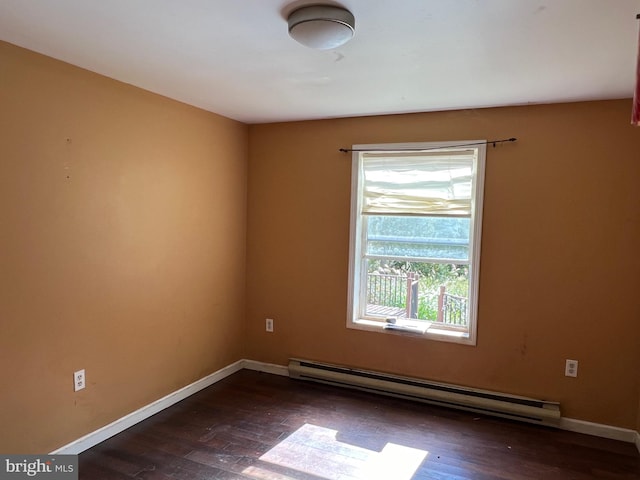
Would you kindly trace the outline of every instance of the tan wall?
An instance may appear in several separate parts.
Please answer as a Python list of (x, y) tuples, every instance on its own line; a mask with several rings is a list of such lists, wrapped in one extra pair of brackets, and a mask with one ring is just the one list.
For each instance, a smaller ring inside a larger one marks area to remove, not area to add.
[[(640, 339), (638, 286), (640, 227), (640, 130), (629, 125), (631, 100), (461, 111), (250, 126), (247, 309), (250, 358), (282, 364), (294, 356), (561, 401), (564, 416), (634, 429), (638, 406), (638, 346)], [(346, 329), (351, 156), (337, 152), (339, 148), (362, 143), (510, 138), (517, 137), (519, 142), (488, 149), (486, 177), (480, 284), (478, 344), (474, 347)], [(568, 357), (580, 361), (578, 379), (564, 377), (564, 362)], [(266, 334), (263, 318), (275, 318), (275, 334)]]
[[(0, 42), (0, 389), (0, 451), (4, 453), (46, 453), (243, 357), (246, 209), (247, 126)], [(72, 371), (85, 368), (89, 387), (78, 393), (72, 392)]]

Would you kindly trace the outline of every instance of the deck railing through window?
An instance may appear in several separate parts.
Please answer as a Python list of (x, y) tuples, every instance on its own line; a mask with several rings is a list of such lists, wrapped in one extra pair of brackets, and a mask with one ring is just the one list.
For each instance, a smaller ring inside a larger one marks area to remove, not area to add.
[(452, 325), (467, 326), (467, 311), (468, 299), (464, 297), (448, 294), (445, 287), (441, 285), (438, 300), (438, 315), (437, 322)]
[(400, 274), (392, 274), (370, 273), (367, 276), (367, 314), (387, 316), (399, 316), (409, 318), (417, 318), (418, 304), (418, 274), (414, 273)]
[(420, 318), (424, 320), (429, 320), (448, 325), (463, 326), (467, 325), (468, 298), (446, 293), (446, 286), (440, 286), (438, 295), (419, 294), (419, 274), (415, 273), (397, 274), (387, 274), (374, 272), (367, 275), (367, 314), (377, 316), (411, 318), (419, 319), (419, 309), (420, 302), (426, 302), (433, 305), (434, 310), (437, 302), (436, 318)]

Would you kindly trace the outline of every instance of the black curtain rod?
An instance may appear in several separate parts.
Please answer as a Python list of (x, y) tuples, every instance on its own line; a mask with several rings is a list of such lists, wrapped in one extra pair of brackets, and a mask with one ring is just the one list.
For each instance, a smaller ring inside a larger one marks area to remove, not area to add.
[(491, 140), (483, 142), (469, 143), (465, 144), (449, 145), (445, 147), (417, 148), (404, 148), (382, 149), (350, 149), (340, 148), (339, 151), (344, 153), (355, 152), (384, 152), (388, 151), (393, 152), (417, 152), (433, 150), (439, 150), (445, 148), (452, 148), (492, 144), (495, 148), (497, 143), (513, 142), (517, 141), (517, 138), (513, 137), (508, 139), (495, 140)]

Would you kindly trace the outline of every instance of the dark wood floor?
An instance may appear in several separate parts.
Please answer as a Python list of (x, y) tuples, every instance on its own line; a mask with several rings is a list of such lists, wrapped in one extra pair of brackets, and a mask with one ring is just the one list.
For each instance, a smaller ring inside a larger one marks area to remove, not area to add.
[(365, 480), (486, 479), (640, 479), (640, 457), (634, 445), (552, 429), (327, 386), (291, 380), (287, 378), (245, 370), (241, 371), (81, 454), (79, 458), (80, 479), (199, 480), (226, 479), (261, 480)]

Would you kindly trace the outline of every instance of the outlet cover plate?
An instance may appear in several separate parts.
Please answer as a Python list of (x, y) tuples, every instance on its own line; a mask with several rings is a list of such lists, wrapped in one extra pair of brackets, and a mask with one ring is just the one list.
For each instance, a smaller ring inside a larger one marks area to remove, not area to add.
[(83, 369), (78, 371), (74, 372), (74, 391), (78, 391), (83, 389), (86, 387), (86, 383), (85, 370)]
[(567, 359), (566, 361), (565, 368), (565, 376), (572, 377), (577, 377), (578, 371), (578, 361), (576, 360)]

